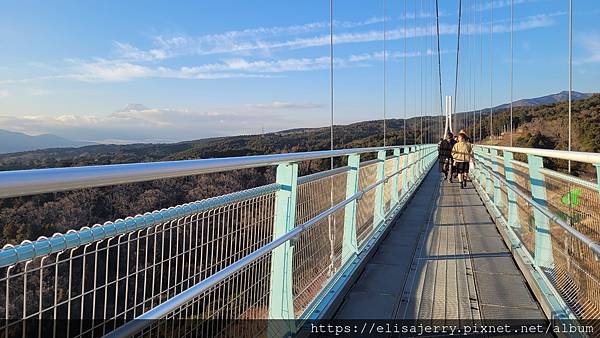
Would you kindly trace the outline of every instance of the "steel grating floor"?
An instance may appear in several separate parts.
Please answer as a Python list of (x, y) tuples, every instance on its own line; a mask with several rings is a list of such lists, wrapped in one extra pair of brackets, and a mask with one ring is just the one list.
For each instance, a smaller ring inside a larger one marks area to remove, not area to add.
[(545, 318), (485, 208), (474, 187), (470, 183), (467, 189), (461, 190), (457, 183), (440, 182), (440, 176), (435, 167), (428, 175), (407, 208), (398, 219), (342, 302), (335, 315), (336, 319), (385, 319), (456, 320), (467, 325), (472, 321), (502, 319), (541, 319)]

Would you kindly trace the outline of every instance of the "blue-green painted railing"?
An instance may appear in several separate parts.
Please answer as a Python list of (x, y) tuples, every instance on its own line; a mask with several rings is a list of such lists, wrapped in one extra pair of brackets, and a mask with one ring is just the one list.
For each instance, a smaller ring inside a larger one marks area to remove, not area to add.
[[(410, 197), (437, 158), (436, 145), (416, 145), (403, 147), (395, 146), (376, 148), (367, 148), (201, 160), (104, 166), (0, 172), (0, 198), (139, 181), (265, 166), (276, 166), (276, 182), (270, 185), (140, 215), (56, 235), (50, 238), (43, 237), (17, 245), (9, 245), (0, 250), (0, 267), (13, 271), (14, 266), (81, 248), (119, 237), (127, 236), (207, 210), (274, 193), (273, 240), (244, 257), (148, 310), (107, 334), (111, 337), (121, 337), (135, 334), (154, 322), (149, 319), (161, 319), (267, 254), (271, 254), (268, 295), (268, 318), (273, 319), (289, 319), (285, 321), (271, 321), (268, 333), (278, 336), (295, 331), (294, 320), (317, 316), (330, 304), (332, 292), (343, 278), (356, 267), (356, 261), (365, 250), (370, 250), (374, 242)], [(340, 210), (344, 210), (341, 267), (306, 308), (299, 319), (294, 312), (292, 260), (295, 240), (314, 225)], [(298, 185), (340, 174), (346, 173), (346, 198), (302, 224), (297, 224), (296, 217)], [(367, 239), (357, 243), (357, 204), (368, 193), (374, 194), (372, 229)], [(345, 157), (347, 166), (298, 178), (299, 162), (328, 157)], [(361, 154), (375, 153), (376, 176), (373, 183), (365, 187), (359, 187), (360, 167), (367, 162), (360, 162)], [(386, 189), (390, 189), (389, 205), (386, 205)]]
[[(600, 268), (600, 246), (596, 240), (583, 233), (578, 224), (570, 224), (564, 217), (556, 214), (552, 211), (557, 209), (556, 205), (550, 205), (549, 194), (554, 194), (554, 204), (566, 190), (569, 197), (572, 189), (586, 189), (592, 193), (588, 198), (588, 203), (598, 204), (596, 197), (600, 195), (600, 169), (596, 173), (596, 183), (567, 174), (554, 171), (544, 168), (544, 159), (555, 159), (588, 163), (600, 168), (600, 158), (600, 154), (537, 149), (477, 145), (474, 149), (475, 161), (475, 169), (471, 176), (480, 195), (505, 236), (506, 240), (526, 277), (531, 285), (535, 286), (544, 309), (549, 318), (563, 320), (579, 320), (596, 319), (600, 310), (600, 303), (593, 295), (600, 293), (600, 283), (598, 279)], [(586, 205), (584, 212), (592, 223), (600, 221), (600, 215), (597, 210), (600, 205)], [(527, 157), (527, 163), (515, 161), (514, 154), (520, 154)], [(517, 184), (516, 172), (521, 172), (521, 176), (526, 175), (524, 183)], [(555, 182), (550, 186), (546, 181), (550, 176)], [(504, 175), (502, 175), (499, 166), (504, 166)], [(525, 224), (529, 219), (533, 219), (533, 224)], [(527, 212), (531, 208), (531, 215)]]

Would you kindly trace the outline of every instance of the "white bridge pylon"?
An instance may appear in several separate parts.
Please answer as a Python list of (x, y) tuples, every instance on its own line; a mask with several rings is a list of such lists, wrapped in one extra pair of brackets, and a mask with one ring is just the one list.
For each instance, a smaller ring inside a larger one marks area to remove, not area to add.
[(445, 139), (448, 133), (448, 132), (453, 133), (452, 122), (452, 116), (454, 107), (453, 104), (453, 97), (451, 96), (446, 96), (445, 99), (445, 122), (444, 137)]

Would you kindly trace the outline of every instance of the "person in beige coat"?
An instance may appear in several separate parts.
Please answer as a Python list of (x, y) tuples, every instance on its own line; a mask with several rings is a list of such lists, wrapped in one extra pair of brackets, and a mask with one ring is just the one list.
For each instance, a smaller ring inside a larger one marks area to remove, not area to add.
[(453, 158), (458, 176), (458, 178), (461, 188), (466, 188), (466, 176), (469, 170), (469, 164), (473, 153), (472, 149), (472, 145), (468, 142), (466, 133), (459, 133), (458, 138), (458, 142), (453, 146), (452, 151), (452, 158)]

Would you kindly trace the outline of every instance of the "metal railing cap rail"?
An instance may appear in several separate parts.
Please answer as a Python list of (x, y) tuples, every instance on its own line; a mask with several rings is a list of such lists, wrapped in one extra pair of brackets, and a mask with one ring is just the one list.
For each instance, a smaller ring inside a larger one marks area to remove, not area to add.
[(543, 157), (547, 157), (556, 159), (569, 160), (579, 162), (594, 164), (600, 164), (600, 153), (570, 151), (547, 149), (532, 148), (510, 147), (500, 146), (478, 145), (474, 145), (477, 147), (507, 151), (515, 153), (520, 153), (533, 155)]
[(390, 146), (386, 147), (359, 148), (263, 155), (205, 159), (108, 165), (22, 170), (0, 172), (0, 198), (13, 197), (86, 188), (138, 182), (234, 170), (268, 166), (289, 162), (296, 162), (387, 150), (392, 150), (404, 146)]
[(271, 184), (228, 194), (150, 212), (144, 214), (95, 225), (91, 227), (83, 227), (79, 230), (70, 230), (64, 234), (58, 233), (49, 238), (43, 236), (34, 241), (25, 241), (18, 245), (6, 245), (0, 251), (0, 268), (54, 253), (60, 252), (129, 233), (146, 229), (172, 220), (208, 210), (242, 200), (255, 197), (277, 191), (281, 187), (278, 183)]
[(576, 238), (589, 247), (595, 255), (597, 259), (600, 259), (600, 244), (599, 244), (564, 221), (559, 217), (553, 213), (547, 208), (541, 205), (527, 194), (495, 172), (488, 166), (484, 163), (478, 160), (476, 160), (478, 166), (488, 172), (493, 177), (497, 179), (509, 189), (510, 189), (543, 214), (549, 219), (557, 224), (565, 231), (569, 233)]
[[(281, 186), (274, 183), (267, 185), (180, 205), (126, 218), (95, 225), (91, 227), (84, 227), (79, 230), (70, 230), (64, 234), (58, 233), (50, 238), (41, 237), (34, 241), (25, 241), (17, 245), (7, 245), (0, 250), (0, 268), (54, 253), (79, 247), (84, 245), (151, 227), (171, 220), (207, 210), (227, 204), (277, 191)], [(335, 174), (347, 171), (347, 166), (298, 178), (300, 182), (305, 182)], [(406, 167), (391, 175), (397, 174), (406, 168)], [(430, 144), (422, 149), (431, 148)], [(362, 148), (355, 150), (371, 149), (373, 148)], [(385, 147), (393, 149), (395, 147)], [(408, 167), (415, 163), (411, 163)]]
[[(333, 214), (355, 200), (359, 200), (364, 194), (416, 164), (415, 162), (406, 165), (402, 168), (357, 192), (353, 195), (323, 211), (309, 220), (295, 227), (291, 230), (220, 270), (205, 279), (200, 281), (194, 285), (154, 307), (105, 335), (105, 338), (130, 337), (138, 333), (151, 324), (151, 320), (156, 320), (164, 317), (179, 307), (193, 299), (206, 290), (246, 267), (259, 258), (273, 251), (273, 250), (286, 242), (294, 239), (318, 222)], [(424, 158), (434, 152), (429, 152), (422, 157)]]

